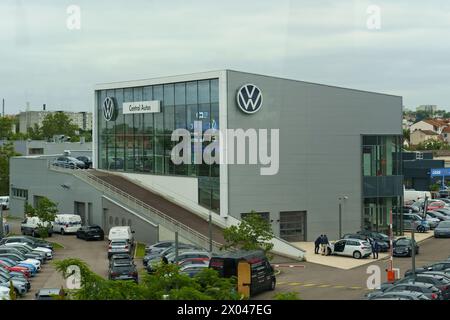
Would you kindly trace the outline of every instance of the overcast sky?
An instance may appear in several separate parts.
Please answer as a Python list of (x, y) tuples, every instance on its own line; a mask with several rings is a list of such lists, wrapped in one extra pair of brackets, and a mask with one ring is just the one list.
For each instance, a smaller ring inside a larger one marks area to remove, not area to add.
[[(6, 113), (11, 114), (25, 109), (26, 101), (36, 111), (45, 102), (50, 110), (91, 110), (94, 85), (98, 83), (139, 79), (219, 69), (232, 69), (359, 89), (401, 95), (406, 107), (413, 108), (421, 104), (434, 104), (450, 110), (450, 0), (414, 1), (354, 1), (350, 0), (270, 1), (213, 1), (85, 0), (0, 0), (0, 97), (6, 99)], [(69, 30), (66, 25), (68, 17), (67, 7), (74, 4), (81, 8), (81, 30)], [(370, 15), (366, 12), (368, 5), (378, 5), (381, 10), (381, 29), (369, 30), (366, 23)]]

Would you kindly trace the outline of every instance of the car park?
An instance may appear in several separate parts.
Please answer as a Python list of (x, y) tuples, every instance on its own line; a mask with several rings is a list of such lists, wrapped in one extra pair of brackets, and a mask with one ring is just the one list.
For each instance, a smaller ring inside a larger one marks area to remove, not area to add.
[(186, 259), (197, 258), (198, 258), (210, 259), (210, 254), (206, 251), (183, 251), (179, 253), (177, 258), (174, 253), (166, 256), (167, 259), (169, 263), (176, 263), (181, 262)]
[(416, 214), (411, 214), (407, 213), (409, 214), (403, 214), (403, 226), (405, 230), (412, 230), (414, 227), (417, 232), (418, 232), (422, 233), (430, 230), (430, 227), (427, 221), (423, 218)]
[(131, 247), (130, 243), (126, 240), (125, 239), (123, 240), (112, 240), (109, 245), (108, 248), (108, 258), (110, 258), (113, 254), (122, 253), (130, 254), (131, 252)]
[(12, 253), (15, 254), (23, 255), (23, 257), (28, 258), (36, 259), (37, 260), (41, 263), (46, 259), (37, 254), (27, 253), (23, 252), (17, 248), (2, 246), (0, 246), (0, 254)]
[(138, 283), (138, 273), (136, 267), (133, 263), (115, 263), (110, 266), (108, 274), (108, 278), (111, 280), (132, 280)]
[(18, 272), (22, 273), (25, 277), (29, 278), (31, 277), (31, 273), (28, 268), (22, 267), (19, 266), (13, 263), (10, 263), (4, 260), (0, 260), (0, 268), (2, 268), (2, 267), (11, 272)]
[(24, 243), (36, 249), (42, 248), (46, 248), (52, 251), (53, 251), (53, 245), (50, 243), (44, 240), (24, 235), (20, 236), (9, 236), (0, 240), (0, 245), (2, 244), (17, 243)]
[(434, 236), (435, 238), (446, 237), (450, 237), (450, 221), (441, 221), (438, 225), (434, 230)]
[(38, 260), (26, 258), (23, 255), (14, 253), (0, 253), (0, 259), (4, 258), (8, 258), (13, 260), (17, 262), (19, 264), (28, 264), (34, 266), (38, 272), (40, 270), (40, 266), (41, 264)]
[(76, 237), (80, 239), (89, 240), (104, 240), (104, 233), (103, 229), (99, 226), (95, 225), (92, 225), (88, 226), (84, 226), (79, 229), (76, 233)]
[(335, 242), (330, 242), (327, 249), (327, 255), (334, 255), (349, 256), (354, 258), (359, 259), (367, 257), (372, 253), (372, 249), (370, 243), (367, 241), (359, 239), (354, 239), (351, 238), (347, 239), (342, 239)]
[(405, 283), (396, 284), (390, 287), (380, 288), (379, 290), (375, 290), (367, 294), (368, 298), (376, 297), (381, 294), (384, 293), (394, 292), (413, 291), (421, 293), (427, 297), (432, 300), (443, 300), (442, 291), (433, 285), (428, 283), (412, 282), (403, 282)]
[(9, 287), (11, 282), (12, 283), (14, 290), (17, 294), (21, 296), (25, 295), (28, 290), (27, 288), (27, 284), (25, 282), (21, 281), (18, 280), (9, 276), (5, 276), (4, 274), (0, 274), (0, 286)]
[(145, 251), (146, 255), (152, 253), (157, 253), (162, 251), (174, 245), (175, 243), (175, 241), (169, 240), (168, 241), (164, 241), (158, 242), (152, 245), (149, 245), (145, 247)]
[(42, 256), (43, 256), (48, 260), (53, 258), (53, 251), (50, 249), (42, 247), (33, 247), (26, 243), (19, 243), (13, 242), (9, 243), (9, 242), (4, 244), (4, 246), (9, 247), (19, 248), (23, 248), (28, 250), (31, 252), (38, 253)]
[(422, 283), (427, 283), (433, 285), (442, 291), (443, 298), (447, 301), (450, 297), (450, 279), (444, 276), (433, 274), (420, 273), (415, 276), (416, 277), (411, 276), (398, 280), (393, 283), (385, 283), (381, 285), (382, 290), (384, 287), (384, 290), (395, 285), (407, 283), (415, 283), (413, 282)]
[(53, 223), (53, 232), (59, 233), (63, 235), (67, 233), (75, 233), (81, 228), (82, 224), (81, 216), (80, 215), (72, 214), (59, 214), (55, 216), (55, 219)]
[(9, 279), (24, 283), (26, 287), (27, 291), (29, 291), (31, 287), (31, 285), (27, 277), (25, 277), (22, 273), (12, 272), (0, 267), (0, 275)]
[[(393, 243), (393, 256), (398, 257), (412, 257), (413, 243), (412, 239), (404, 237), (403, 237), (396, 239)], [(419, 246), (416, 241), (414, 241), (415, 253), (416, 254), (420, 253), (419, 252)]]

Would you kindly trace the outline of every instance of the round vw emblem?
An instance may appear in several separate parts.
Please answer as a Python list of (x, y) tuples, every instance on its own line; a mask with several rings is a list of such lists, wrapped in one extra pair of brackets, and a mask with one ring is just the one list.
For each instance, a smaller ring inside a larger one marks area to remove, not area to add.
[(106, 97), (103, 103), (103, 114), (104, 118), (106, 121), (110, 121), (114, 120), (115, 114), (115, 103), (114, 99), (110, 97)]
[(252, 114), (258, 111), (262, 106), (263, 101), (262, 92), (256, 85), (250, 84), (245, 84), (238, 90), (237, 97), (237, 103), (240, 109), (245, 113)]

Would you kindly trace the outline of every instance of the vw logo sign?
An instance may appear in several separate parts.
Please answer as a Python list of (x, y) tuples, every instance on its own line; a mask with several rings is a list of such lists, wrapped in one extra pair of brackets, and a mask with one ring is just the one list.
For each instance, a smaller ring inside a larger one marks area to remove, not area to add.
[(114, 99), (110, 97), (106, 97), (103, 103), (103, 114), (104, 118), (106, 121), (110, 121), (114, 120), (115, 114), (115, 103)]
[(237, 97), (237, 103), (240, 109), (245, 113), (252, 114), (256, 112), (261, 108), (263, 101), (262, 92), (256, 85), (250, 84), (245, 84), (238, 90)]

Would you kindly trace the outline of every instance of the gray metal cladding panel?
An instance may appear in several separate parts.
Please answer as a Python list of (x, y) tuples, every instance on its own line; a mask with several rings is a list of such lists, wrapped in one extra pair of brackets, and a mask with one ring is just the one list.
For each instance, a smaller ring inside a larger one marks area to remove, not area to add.
[[(343, 225), (345, 231), (352, 232), (360, 226), (361, 218), (362, 189), (361, 150), (361, 135), (374, 134), (384, 134), (397, 135), (402, 134), (401, 120), (402, 116), (402, 99), (399, 97), (333, 87), (232, 71), (227, 71), (228, 128), (279, 129), (280, 139), (279, 143), (280, 153), (278, 174), (270, 176), (260, 176), (260, 165), (228, 165), (228, 180), (229, 214), (239, 218), (240, 213), (252, 210), (270, 212), (273, 220), (273, 229), (277, 232), (279, 228), (279, 211), (307, 211), (308, 229), (308, 238), (320, 229), (334, 234), (338, 204), (337, 198), (341, 195), (347, 195)], [(237, 90), (246, 83), (256, 84), (261, 90), (263, 95), (263, 104), (260, 110), (254, 114), (245, 114), (237, 107), (236, 100)]]

